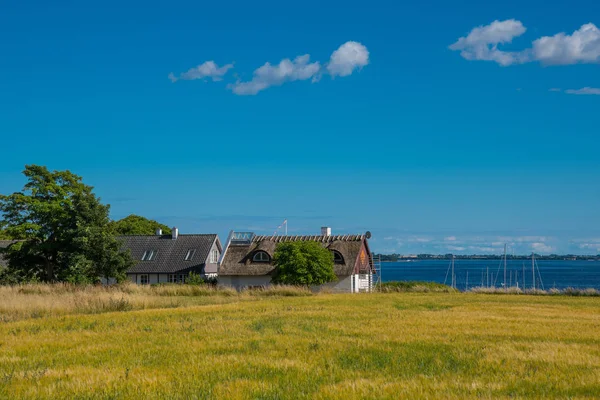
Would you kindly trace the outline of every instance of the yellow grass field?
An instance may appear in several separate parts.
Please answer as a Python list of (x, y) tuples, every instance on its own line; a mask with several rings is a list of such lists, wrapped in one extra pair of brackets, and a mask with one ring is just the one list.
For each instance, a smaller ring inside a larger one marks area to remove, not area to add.
[[(167, 295), (151, 288), (129, 288), (130, 293), (96, 289), (87, 294), (65, 290), (61, 292), (0, 288), (0, 379), (0, 399), (110, 399), (133, 398), (154, 399), (299, 399), (428, 398), (600, 398), (600, 297), (535, 296), (444, 293), (331, 294), (289, 296), (307, 293), (237, 294), (232, 292), (195, 294), (184, 288)], [(89, 300), (101, 296), (105, 301)]]

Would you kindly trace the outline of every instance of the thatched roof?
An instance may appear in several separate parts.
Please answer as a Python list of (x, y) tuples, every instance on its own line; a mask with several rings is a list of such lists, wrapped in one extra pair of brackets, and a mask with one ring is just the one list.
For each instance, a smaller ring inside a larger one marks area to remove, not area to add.
[(325, 248), (339, 252), (343, 256), (344, 263), (334, 263), (334, 272), (339, 276), (347, 276), (352, 274), (356, 267), (361, 250), (364, 244), (366, 256), (371, 257), (365, 235), (312, 235), (310, 236), (254, 236), (250, 242), (239, 244), (229, 243), (219, 268), (219, 276), (230, 276), (235, 275), (252, 276), (271, 275), (275, 269), (272, 263), (253, 262), (254, 254), (258, 251), (265, 251), (272, 259), (278, 242), (314, 241), (322, 244)]

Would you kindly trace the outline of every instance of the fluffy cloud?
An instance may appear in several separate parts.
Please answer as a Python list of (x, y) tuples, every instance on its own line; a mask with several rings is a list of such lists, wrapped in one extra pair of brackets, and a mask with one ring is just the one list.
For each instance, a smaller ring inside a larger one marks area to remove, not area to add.
[(449, 237), (445, 237), (444, 240), (445, 241), (455, 241), (457, 240), (456, 236), (447, 236)]
[(600, 62), (600, 31), (592, 22), (584, 25), (570, 35), (564, 33), (560, 33), (553, 36), (541, 37), (533, 42), (533, 57), (540, 62), (547, 64), (561, 65), (581, 63), (596, 63)]
[(511, 20), (499, 21), (497, 20), (488, 25), (476, 27), (465, 37), (462, 37), (449, 47), (451, 50), (460, 51), (462, 57), (468, 60), (478, 60), (495, 61), (501, 65), (506, 66), (516, 63), (521, 62), (524, 56), (521, 52), (506, 52), (498, 49), (499, 44), (511, 43), (514, 38), (520, 36), (527, 30), (520, 21), (509, 19)]
[[(316, 83), (324, 74), (328, 74), (332, 77), (340, 76), (342, 77), (351, 75), (355, 71), (369, 64), (369, 52), (365, 46), (358, 42), (348, 41), (332, 53), (329, 62), (324, 66), (318, 61), (310, 62), (310, 54), (298, 56), (293, 60), (287, 58), (282, 60), (274, 66), (268, 62), (255, 70), (250, 81), (239, 80), (226, 86), (238, 95), (254, 95), (272, 86), (279, 86), (287, 82), (309, 80)], [(213, 61), (208, 61), (177, 76), (170, 72), (168, 77), (173, 82), (180, 80), (211, 79), (215, 81), (222, 80), (229, 69), (233, 68), (233, 64), (228, 64), (220, 67)]]
[(182, 73), (177, 77), (171, 72), (168, 77), (172, 82), (176, 82), (178, 80), (192, 80), (210, 78), (214, 81), (218, 81), (222, 80), (224, 75), (232, 68), (233, 68), (233, 64), (228, 64), (220, 67), (213, 61), (207, 61), (202, 64), (190, 69), (186, 72)]
[(296, 57), (292, 62), (290, 59), (284, 59), (277, 65), (273, 66), (268, 62), (254, 71), (252, 80), (245, 82), (238, 82), (227, 86), (236, 94), (241, 95), (253, 95), (272, 86), (278, 86), (284, 83), (299, 80), (317, 79), (321, 66), (319, 62), (309, 63), (310, 57), (307, 53), (306, 55)]
[(331, 54), (330, 60), (327, 66), (327, 70), (332, 77), (339, 76), (347, 76), (352, 74), (354, 70), (359, 69), (369, 64), (369, 52), (365, 46), (360, 43), (352, 41), (347, 41)]
[(534, 242), (536, 243), (531, 243), (531, 249), (536, 252), (543, 253), (549, 253), (554, 251), (554, 248), (542, 242)]
[(520, 51), (503, 51), (498, 49), (498, 45), (502, 44), (511, 43), (514, 38), (522, 35), (527, 30), (519, 20), (510, 19), (503, 21), (495, 21), (488, 25), (476, 27), (470, 32), (468, 36), (459, 38), (457, 42), (448, 47), (452, 50), (460, 51), (461, 56), (468, 60), (478, 60), (493, 61), (503, 66), (537, 61), (547, 65), (564, 65), (582, 63), (600, 63), (600, 30), (592, 23), (585, 24), (571, 34), (559, 33), (553, 36), (544, 36), (533, 41), (531, 48)]
[(573, 89), (565, 90), (565, 93), (577, 95), (600, 95), (600, 88), (597, 88), (586, 87), (579, 89), (575, 90)]

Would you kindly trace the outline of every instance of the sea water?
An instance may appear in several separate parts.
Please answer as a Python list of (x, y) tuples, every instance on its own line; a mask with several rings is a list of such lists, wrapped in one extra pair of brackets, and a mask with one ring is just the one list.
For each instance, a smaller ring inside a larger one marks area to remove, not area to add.
[[(581, 288), (594, 288), (600, 290), (600, 261), (586, 261), (578, 260), (574, 261), (562, 260), (536, 260), (536, 288), (550, 289)], [(408, 262), (382, 262), (381, 271), (381, 278), (383, 282), (391, 281), (410, 280), (427, 281), (451, 284), (450, 260), (416, 260)], [(504, 279), (504, 264), (503, 260), (472, 259), (468, 260), (460, 260), (456, 259), (454, 268), (457, 288), (461, 290), (478, 286), (503, 287)], [(506, 285), (524, 287), (530, 290), (533, 281), (531, 260), (507, 260)]]

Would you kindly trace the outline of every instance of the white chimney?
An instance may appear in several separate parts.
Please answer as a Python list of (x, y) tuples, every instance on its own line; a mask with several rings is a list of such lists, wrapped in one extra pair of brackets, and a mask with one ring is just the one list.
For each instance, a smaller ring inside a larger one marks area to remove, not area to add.
[(331, 236), (331, 228), (329, 227), (321, 227), (321, 235), (324, 236)]
[(173, 227), (172, 230), (172, 239), (175, 240), (178, 238), (178, 229), (177, 227)]
[(161, 228), (157, 228), (155, 233), (156, 233), (157, 236), (161, 236), (162, 234), (162, 230)]

